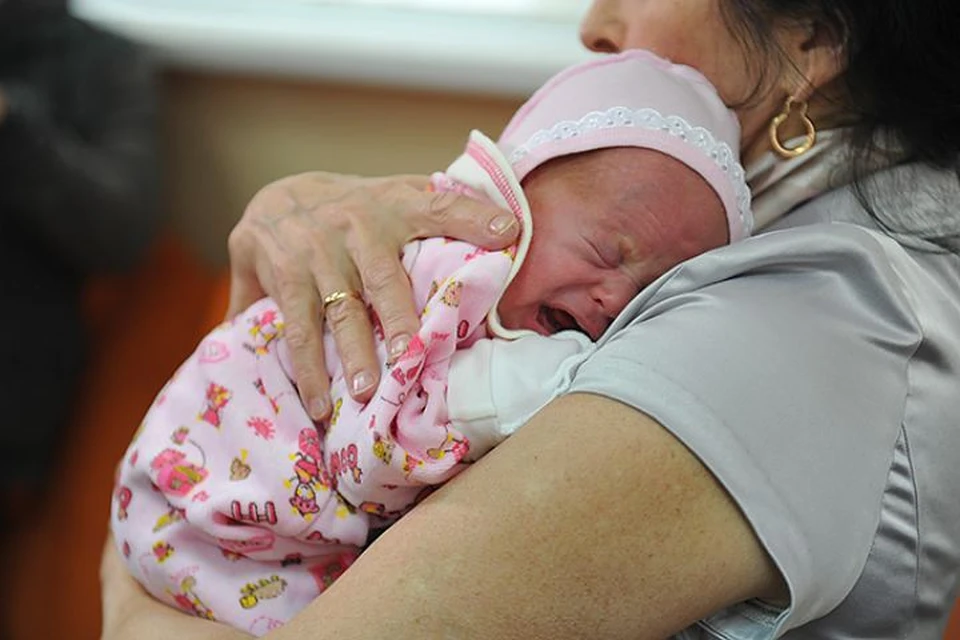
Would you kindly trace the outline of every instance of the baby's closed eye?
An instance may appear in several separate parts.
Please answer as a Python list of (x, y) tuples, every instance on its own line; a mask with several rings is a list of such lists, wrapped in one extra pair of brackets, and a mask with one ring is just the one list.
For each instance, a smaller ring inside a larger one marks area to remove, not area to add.
[(609, 236), (592, 239), (588, 242), (595, 253), (601, 266), (613, 269), (617, 268), (622, 264), (623, 256), (620, 243), (613, 237)]

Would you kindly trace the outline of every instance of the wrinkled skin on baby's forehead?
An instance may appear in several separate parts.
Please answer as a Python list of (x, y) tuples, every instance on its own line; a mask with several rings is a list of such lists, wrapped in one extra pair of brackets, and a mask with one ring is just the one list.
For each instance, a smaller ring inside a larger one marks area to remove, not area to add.
[(566, 195), (588, 202), (604, 201), (606, 205), (636, 211), (650, 210), (660, 206), (673, 208), (684, 206), (715, 209), (717, 213), (717, 223), (726, 226), (722, 204), (711, 186), (697, 172), (681, 161), (657, 150), (635, 147), (613, 147), (559, 157), (549, 161), (531, 172), (522, 182), (525, 191), (547, 188), (562, 190)]

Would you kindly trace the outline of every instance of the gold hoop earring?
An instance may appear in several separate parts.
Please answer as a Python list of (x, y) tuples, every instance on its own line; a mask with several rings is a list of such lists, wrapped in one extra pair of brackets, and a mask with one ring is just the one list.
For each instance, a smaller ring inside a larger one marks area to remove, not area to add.
[[(808, 115), (808, 105), (806, 101), (798, 100), (791, 96), (786, 101), (782, 112), (772, 120), (769, 131), (771, 144), (778, 155), (785, 159), (790, 159), (798, 157), (810, 150), (816, 144), (816, 127)], [(787, 148), (781, 143), (779, 130), (783, 123), (788, 119), (796, 106), (806, 130), (805, 138), (797, 147)]]

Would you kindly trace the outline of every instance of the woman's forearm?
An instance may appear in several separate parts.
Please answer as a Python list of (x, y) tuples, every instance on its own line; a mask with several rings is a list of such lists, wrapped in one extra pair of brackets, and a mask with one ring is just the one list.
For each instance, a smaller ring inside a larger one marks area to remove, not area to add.
[(290, 623), (269, 637), (351, 640), (449, 638), (516, 640), (591, 638), (606, 640), (664, 637), (725, 606), (756, 596), (782, 596), (780, 577), (732, 500), (690, 452), (650, 418), (611, 400), (579, 394), (552, 403), (517, 434), (412, 511), (371, 546), (341, 579)]
[(108, 539), (105, 544), (101, 563), (102, 627), (101, 640), (168, 640), (173, 637), (179, 640), (238, 640), (249, 636), (228, 626), (190, 616), (157, 601), (144, 591), (131, 576), (112, 539)]
[(118, 625), (110, 629), (105, 629), (101, 640), (169, 640), (173, 637), (177, 640), (236, 640), (249, 639), (251, 636), (225, 625), (189, 616), (158, 602), (150, 600), (138, 604), (129, 610), (129, 615)]
[[(662, 638), (723, 607), (753, 597), (780, 598), (784, 593), (779, 575), (733, 501), (692, 454), (651, 418), (614, 401), (589, 395), (574, 395), (551, 403), (513, 437), (417, 507), (389, 530), (326, 592), (270, 638), (358, 640), (446, 638), (516, 640), (591, 638), (602, 640)], [(104, 561), (105, 639), (200, 638), (231, 639), (245, 637), (242, 633), (185, 615), (149, 598), (124, 572), (120, 558), (112, 548)]]

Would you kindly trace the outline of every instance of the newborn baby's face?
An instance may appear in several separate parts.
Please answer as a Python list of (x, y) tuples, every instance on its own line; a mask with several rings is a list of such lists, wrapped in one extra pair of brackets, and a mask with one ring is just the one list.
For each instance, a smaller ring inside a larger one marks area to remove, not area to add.
[(580, 330), (596, 341), (620, 311), (644, 287), (677, 263), (728, 242), (727, 222), (719, 197), (702, 177), (682, 163), (656, 151), (636, 148), (613, 148), (559, 158), (541, 166), (524, 179), (523, 186), (532, 210), (534, 232), (527, 258), (498, 305), (503, 326), (514, 329), (525, 328), (547, 336), (562, 330)]

